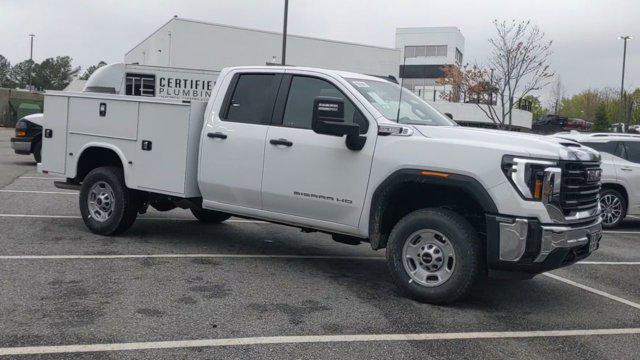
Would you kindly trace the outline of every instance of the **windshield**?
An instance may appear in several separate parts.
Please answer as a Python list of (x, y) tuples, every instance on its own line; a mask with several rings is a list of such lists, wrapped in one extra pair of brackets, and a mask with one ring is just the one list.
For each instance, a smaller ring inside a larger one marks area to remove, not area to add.
[(403, 124), (419, 125), (442, 126), (452, 126), (457, 124), (433, 108), (424, 101), (410, 91), (403, 88), (402, 91), (400, 111), (398, 115), (398, 104), (400, 96), (400, 86), (390, 82), (382, 81), (347, 78), (346, 80), (351, 84), (378, 110), (382, 113), (385, 118)]

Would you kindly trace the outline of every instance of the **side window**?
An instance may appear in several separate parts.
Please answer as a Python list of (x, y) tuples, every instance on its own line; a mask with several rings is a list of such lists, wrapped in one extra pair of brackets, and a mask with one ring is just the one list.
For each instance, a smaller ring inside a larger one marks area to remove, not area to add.
[(314, 99), (319, 96), (324, 96), (340, 98), (344, 101), (344, 110), (345, 122), (350, 123), (356, 123), (360, 125), (360, 132), (365, 134), (368, 129), (368, 123), (366, 119), (354, 105), (340, 90), (330, 83), (324, 80), (310, 77), (298, 76), (293, 76), (285, 107), (282, 126), (305, 129), (311, 129), (312, 116)]
[(615, 142), (609, 141), (607, 142), (583, 142), (582, 144), (585, 146), (590, 147), (600, 152), (602, 152), (615, 155), (616, 147), (617, 143)]
[(268, 105), (273, 103), (276, 89), (274, 87), (276, 79), (275, 74), (242, 74), (238, 78), (229, 101), (221, 118), (227, 121), (256, 124), (264, 124), (268, 123), (266, 113)]
[(614, 155), (624, 159), (627, 159), (627, 153), (623, 142), (618, 142), (615, 150)]
[(141, 74), (127, 73), (125, 77), (126, 78), (125, 87), (125, 95), (153, 97), (155, 96), (155, 75), (151, 74)]
[(640, 141), (627, 141), (629, 142), (625, 142), (625, 147), (627, 151), (627, 159), (632, 162), (640, 164)]

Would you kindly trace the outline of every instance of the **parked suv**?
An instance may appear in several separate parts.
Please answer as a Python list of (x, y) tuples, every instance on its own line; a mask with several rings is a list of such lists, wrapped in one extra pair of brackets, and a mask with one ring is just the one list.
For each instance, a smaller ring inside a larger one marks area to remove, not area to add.
[(600, 201), (602, 210), (603, 226), (607, 228), (612, 228), (620, 224), (627, 215), (640, 215), (640, 135), (608, 133), (583, 134), (576, 132), (558, 133), (553, 136), (575, 141), (601, 152), (602, 158), (602, 186), (600, 194)]

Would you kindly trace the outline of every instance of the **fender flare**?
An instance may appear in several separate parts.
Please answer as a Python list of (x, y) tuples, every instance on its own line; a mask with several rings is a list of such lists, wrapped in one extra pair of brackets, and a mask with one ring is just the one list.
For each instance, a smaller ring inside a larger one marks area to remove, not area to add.
[(83, 145), (77, 153), (73, 162), (73, 169), (70, 169), (70, 175), (77, 176), (77, 172), (78, 164), (83, 155), (85, 151), (91, 148), (101, 148), (113, 151), (119, 158), (123, 166), (124, 177), (125, 179), (125, 185), (130, 188), (129, 172), (129, 168), (124, 165), (129, 164), (128, 163), (124, 154), (118, 147), (112, 144), (100, 142), (90, 142)]
[[(482, 208), (485, 214), (494, 214), (498, 213), (497, 206), (483, 185), (477, 180), (470, 176), (453, 173), (438, 171), (431, 171), (427, 169), (400, 169), (389, 175), (376, 189), (373, 194), (370, 207), (369, 226), (369, 238), (371, 245), (374, 250), (386, 247), (386, 235), (381, 233), (380, 228), (382, 217), (386, 208), (384, 204), (388, 203), (390, 197), (393, 192), (404, 184), (409, 183), (416, 183), (442, 186), (459, 189), (470, 195)], [(435, 176), (423, 175), (422, 172), (428, 172), (439, 174)]]

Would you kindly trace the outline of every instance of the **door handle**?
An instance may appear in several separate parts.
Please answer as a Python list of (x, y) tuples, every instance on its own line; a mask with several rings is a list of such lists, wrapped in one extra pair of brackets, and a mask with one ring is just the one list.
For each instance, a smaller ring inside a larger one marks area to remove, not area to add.
[(292, 142), (286, 139), (282, 139), (282, 138), (280, 139), (272, 139), (270, 140), (270, 144), (278, 146), (279, 145), (280, 145), (288, 147), (292, 146), (293, 144)]
[(622, 167), (621, 170), (626, 171), (632, 171), (632, 169), (628, 167)]
[(209, 138), (213, 138), (226, 139), (227, 137), (227, 135), (223, 133), (219, 132), (214, 132), (216, 133), (207, 133), (207, 135)]

